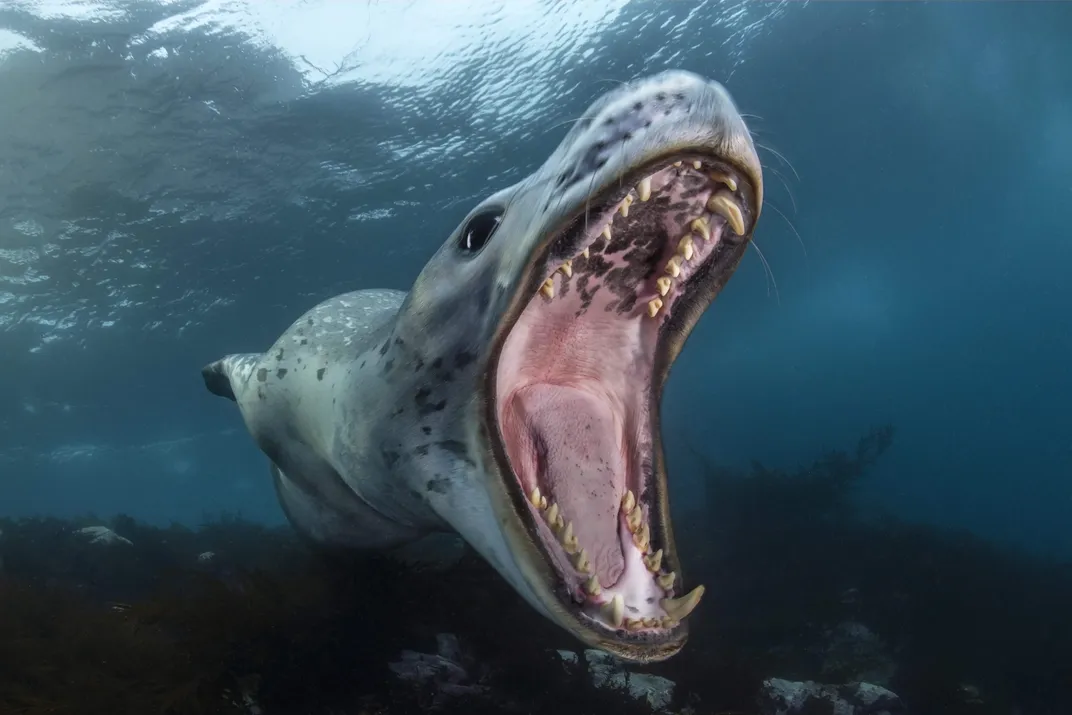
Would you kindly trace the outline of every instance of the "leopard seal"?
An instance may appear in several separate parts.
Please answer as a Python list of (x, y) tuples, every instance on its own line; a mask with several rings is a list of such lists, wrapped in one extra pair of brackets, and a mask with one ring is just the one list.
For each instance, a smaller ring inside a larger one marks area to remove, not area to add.
[(236, 402), (247, 429), (270, 461), (279, 500), (293, 528), (321, 543), (363, 549), (388, 549), (443, 530), (458, 532), (533, 608), (589, 645), (635, 663), (663, 660), (682, 650), (703, 586), (686, 587), (672, 530), (659, 418), (663, 384), (691, 329), (731, 276), (749, 243), (762, 206), (763, 176), (749, 131), (724, 86), (689, 72), (668, 71), (624, 84), (594, 101), (544, 163), (526, 178), (475, 205), (420, 272), (410, 291), (360, 290), (325, 300), (295, 321), (266, 352), (228, 355), (201, 370), (208, 390)]

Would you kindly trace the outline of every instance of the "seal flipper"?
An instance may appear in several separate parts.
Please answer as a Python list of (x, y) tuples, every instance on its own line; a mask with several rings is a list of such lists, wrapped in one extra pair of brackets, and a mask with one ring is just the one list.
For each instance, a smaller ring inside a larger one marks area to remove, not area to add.
[(201, 372), (206, 388), (213, 394), (237, 402), (235, 391), (235, 385), (244, 385), (252, 373), (254, 368), (262, 358), (262, 353), (241, 353), (228, 355), (203, 367)]

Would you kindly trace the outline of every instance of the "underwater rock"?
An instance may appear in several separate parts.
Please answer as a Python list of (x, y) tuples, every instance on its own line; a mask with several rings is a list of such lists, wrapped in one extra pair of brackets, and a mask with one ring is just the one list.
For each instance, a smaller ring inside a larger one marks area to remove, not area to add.
[(213, 560), (216, 556), (214, 552), (210, 551), (206, 551), (199, 554), (197, 558), (197, 561), (202, 564), (206, 564)]
[[(622, 661), (605, 652), (587, 649), (584, 654), (593, 685), (597, 688), (607, 688), (619, 690), (626, 693), (634, 699), (644, 701), (656, 712), (665, 711), (672, 701), (675, 683), (668, 679), (654, 675), (630, 672), (626, 670)], [(579, 661), (578, 655), (572, 651), (558, 650), (558, 654), (567, 668), (575, 667)]]
[(885, 686), (891, 681), (897, 670), (897, 664), (889, 655), (887, 647), (880, 637), (864, 624), (853, 620), (843, 622), (825, 633), (825, 642), (817, 649), (823, 658), (821, 677), (838, 682), (852, 681), (867, 682)]
[(76, 530), (76, 533), (90, 538), (90, 543), (96, 544), (113, 545), (119, 544), (134, 545), (131, 541), (117, 534), (109, 528), (104, 526), (91, 526)]
[[(437, 634), (437, 653), (431, 654), (407, 650), (401, 651), (401, 660), (390, 663), (389, 667), (400, 679), (422, 685), (434, 687), (436, 694), (434, 704), (439, 706), (449, 697), (488, 695), (489, 688), (481, 684), (472, 682), (470, 671), (472, 664), (463, 654), (456, 635), (447, 633)], [(483, 680), (482, 676), (476, 680)]]
[(827, 685), (811, 681), (797, 682), (771, 677), (764, 682), (757, 700), (761, 715), (802, 715), (819, 712), (835, 715), (905, 715), (908, 711), (898, 696), (885, 688), (865, 682), (859, 682), (842, 685)]

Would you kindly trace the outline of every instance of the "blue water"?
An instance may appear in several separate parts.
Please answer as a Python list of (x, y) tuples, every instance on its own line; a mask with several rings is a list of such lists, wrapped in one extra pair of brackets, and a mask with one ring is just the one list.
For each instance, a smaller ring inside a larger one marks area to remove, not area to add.
[(850, 447), (872, 424), (893, 423), (897, 439), (860, 494), (868, 508), (955, 527), (1042, 552), (1072, 556), (1072, 370), (1072, 240), (1072, 44), (1072, 5), (1064, 3), (537, 2), (46, 2), (5, 0), (0, 12), (0, 515), (127, 513), (159, 524), (232, 510), (258, 520), (282, 521), (264, 462), (231, 405), (204, 392), (198, 368), (225, 353), (262, 350), (300, 313), (332, 294), (363, 287), (407, 288), (428, 257), (478, 199), (537, 167), (593, 98), (621, 80), (677, 66), (726, 83), (762, 145), (769, 200), (758, 228), (754, 250), (696, 330), (672, 373), (663, 410), (675, 509), (686, 510), (689, 495), (703, 487), (691, 448), (727, 464), (795, 465), (825, 447)]

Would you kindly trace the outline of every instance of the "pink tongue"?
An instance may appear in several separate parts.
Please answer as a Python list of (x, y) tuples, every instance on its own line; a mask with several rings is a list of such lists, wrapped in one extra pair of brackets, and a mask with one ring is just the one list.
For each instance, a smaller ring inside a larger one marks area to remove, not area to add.
[(525, 422), (537, 449), (538, 483), (550, 502), (557, 502), (567, 524), (571, 520), (580, 546), (587, 550), (594, 570), (603, 586), (615, 584), (624, 568), (624, 559), (618, 536), (618, 516), (621, 497), (624, 491), (625, 465), (619, 435), (622, 429), (608, 403), (580, 389), (546, 384), (536, 384), (522, 389), (517, 396)]

